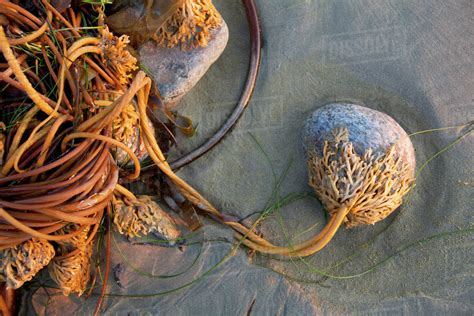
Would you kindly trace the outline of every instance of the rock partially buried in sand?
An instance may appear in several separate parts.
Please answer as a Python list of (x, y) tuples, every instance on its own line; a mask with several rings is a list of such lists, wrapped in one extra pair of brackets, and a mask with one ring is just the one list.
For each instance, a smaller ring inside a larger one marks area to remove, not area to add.
[(347, 208), (348, 212), (343, 221), (347, 228), (366, 224), (373, 224), (385, 218), (401, 205), (403, 196), (409, 191), (414, 179), (416, 163), (413, 146), (407, 134), (396, 121), (386, 114), (354, 104), (344, 103), (334, 103), (322, 107), (311, 114), (305, 124), (303, 131), (303, 141), (307, 156), (310, 186), (314, 188), (316, 194), (333, 218), (342, 209)]
[(397, 146), (396, 153), (410, 166), (411, 174), (414, 175), (416, 165), (415, 154), (412, 142), (401, 126), (392, 118), (387, 114), (362, 106), (350, 103), (332, 103), (324, 106), (313, 112), (305, 122), (303, 130), (303, 144), (306, 152), (312, 151), (322, 153), (325, 140), (331, 139), (334, 129), (339, 128), (347, 128), (349, 136), (349, 141), (353, 143), (356, 154), (363, 155), (366, 150), (370, 148), (377, 153), (384, 153), (393, 145)]
[(207, 46), (188, 50), (183, 50), (179, 47), (169, 48), (158, 47), (154, 42), (150, 41), (146, 43), (139, 48), (140, 61), (150, 73), (157, 85), (164, 103), (167, 107), (176, 105), (181, 98), (192, 89), (207, 71), (212, 64), (218, 59), (225, 49), (229, 36), (228, 27), (223, 20), (222, 23), (218, 28), (211, 30), (211, 36)]

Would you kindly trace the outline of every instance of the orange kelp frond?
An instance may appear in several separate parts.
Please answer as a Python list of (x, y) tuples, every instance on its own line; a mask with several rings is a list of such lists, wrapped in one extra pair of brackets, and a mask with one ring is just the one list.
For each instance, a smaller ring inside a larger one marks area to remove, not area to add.
[(214, 6), (211, 0), (177, 0), (160, 18), (161, 23), (155, 34), (154, 33), (153, 38), (161, 47), (174, 47), (180, 45), (182, 49), (186, 49), (206, 46), (210, 37), (210, 31), (222, 24), (222, 18)]
[(4, 133), (4, 132), (6, 129), (6, 127), (4, 123), (0, 121), (0, 167), (3, 166), (3, 158), (5, 150), (5, 143), (6, 137)]
[(403, 197), (410, 189), (414, 180), (410, 174), (408, 164), (397, 156), (396, 144), (392, 146), (384, 153), (377, 153), (368, 148), (362, 156), (356, 153), (353, 143), (349, 141), (349, 134), (346, 128), (333, 130), (334, 140), (325, 141), (322, 156), (311, 152), (308, 162), (309, 182), (332, 217), (334, 217), (343, 204), (353, 205), (343, 221), (346, 227), (353, 227), (365, 224), (373, 224), (385, 218), (402, 204)]
[[(123, 110), (114, 118), (112, 125), (112, 132), (113, 138), (124, 144), (132, 150), (140, 159), (145, 152), (145, 147), (140, 136), (139, 127), (139, 118), (138, 113), (132, 101), (123, 108)], [(112, 150), (115, 154), (115, 160), (119, 166), (127, 165), (130, 161), (130, 157), (123, 149), (117, 148)]]
[(0, 251), (0, 278), (2, 282), (6, 282), (8, 288), (18, 289), (20, 287), (26, 282), (31, 280), (42, 268), (46, 266), (55, 255), (55, 252), (53, 247), (48, 241), (34, 238), (15, 246)]
[(167, 240), (172, 240), (177, 239), (180, 235), (180, 231), (177, 229), (173, 219), (164, 211), (161, 208), (150, 196), (142, 195), (132, 200), (126, 198), (122, 199), (118, 197), (114, 197), (113, 208), (113, 221), (118, 232), (130, 238), (146, 236), (150, 233), (157, 233)]
[(118, 37), (108, 30), (110, 29), (106, 25), (101, 31), (102, 39), (101, 46), (103, 53), (103, 62), (115, 70), (116, 73), (121, 84), (128, 84), (132, 76), (132, 72), (138, 68), (137, 63), (137, 59), (131, 55), (131, 53), (127, 50), (127, 46), (130, 42), (129, 37), (125, 35)]
[[(91, 241), (90, 235), (94, 233), (89, 226), (81, 231), (81, 233), (71, 238), (56, 243), (58, 247), (57, 252), (57, 256), (53, 259), (48, 267), (49, 274), (66, 296), (72, 293), (77, 293), (78, 296), (81, 296), (85, 290), (90, 277), (90, 268), (93, 244)], [(70, 225), (62, 231), (61, 234), (69, 233), (78, 229), (79, 225)]]

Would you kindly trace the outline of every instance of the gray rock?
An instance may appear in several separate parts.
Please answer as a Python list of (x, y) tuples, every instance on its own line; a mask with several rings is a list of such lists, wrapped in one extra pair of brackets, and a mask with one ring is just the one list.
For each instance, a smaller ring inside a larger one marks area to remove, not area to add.
[(330, 103), (314, 111), (305, 122), (303, 130), (303, 142), (306, 152), (311, 151), (322, 152), (324, 141), (332, 138), (332, 131), (336, 128), (346, 127), (349, 132), (349, 139), (354, 145), (356, 152), (361, 155), (370, 148), (377, 152), (383, 153), (393, 144), (398, 147), (397, 151), (403, 159), (412, 167), (413, 174), (416, 166), (415, 154), (412, 142), (401, 126), (392, 118), (387, 114), (362, 106), (350, 103)]
[(150, 72), (157, 85), (165, 105), (170, 106), (176, 105), (181, 98), (192, 89), (209, 68), (220, 56), (223, 52), (227, 44), (229, 33), (226, 23), (223, 21), (221, 26), (211, 31), (211, 37), (207, 46), (190, 50), (182, 50), (178, 47), (172, 48), (166, 48), (158, 47), (155, 43), (150, 41), (146, 43), (139, 48), (140, 61)]

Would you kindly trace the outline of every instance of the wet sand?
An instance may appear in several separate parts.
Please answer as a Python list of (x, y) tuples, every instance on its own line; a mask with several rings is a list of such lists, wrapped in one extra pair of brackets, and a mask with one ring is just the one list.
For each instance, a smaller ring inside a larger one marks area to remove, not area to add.
[[(389, 0), (311, 1), (257, 0), (264, 31), (264, 51), (260, 76), (251, 106), (231, 134), (214, 150), (178, 173), (224, 212), (242, 217), (262, 209), (271, 195), (275, 183), (270, 165), (253, 139), (257, 139), (268, 156), (278, 176), (288, 170), (279, 194), (312, 192), (307, 184), (306, 168), (301, 141), (301, 125), (309, 113), (328, 102), (337, 101), (352, 101), (389, 114), (409, 133), (421, 130), (463, 124), (474, 118), (473, 33), (474, 2), (467, 0)], [(374, 226), (339, 231), (328, 247), (303, 263), (278, 261), (259, 256), (249, 258), (244, 248), (200, 282), (171, 295), (136, 299), (121, 297), (106, 298), (105, 313), (109, 315), (243, 315), (249, 312), (253, 315), (362, 314), (470, 314), (474, 313), (473, 233), (458, 234), (419, 245), (398, 255), (364, 276), (345, 280), (327, 279), (309, 271), (308, 266), (324, 270), (354, 253), (359, 253), (330, 272), (339, 276), (357, 274), (396, 252), (403, 245), (439, 233), (473, 226), (472, 205), (474, 181), (473, 158), (474, 138), (470, 135), (460, 144), (430, 163), (417, 180), (417, 185), (405, 204), (390, 218)], [(180, 105), (179, 111), (191, 117), (198, 126), (198, 134), (192, 139), (180, 138), (180, 146), (174, 157), (186, 152), (210, 136), (223, 122), (237, 101), (247, 69), (248, 33), (243, 9), (238, 1), (215, 0), (216, 5), (227, 22), (230, 32), (229, 44), (223, 55)], [(124, 295), (157, 293), (173, 289), (201, 275), (226, 255), (232, 245), (227, 242), (207, 242), (202, 247), (201, 256), (190, 270), (177, 277), (165, 279), (140, 275), (130, 265), (152, 274), (172, 274), (185, 270), (199, 253), (200, 245), (184, 246), (182, 250), (148, 245), (131, 245), (117, 236), (117, 245), (131, 262), (127, 263), (114, 247), (112, 266), (121, 263), (125, 269), (121, 276), (122, 287), (111, 281), (109, 292)], [(281, 208), (281, 215), (291, 236), (317, 224), (312, 231), (297, 238), (303, 239), (324, 226), (324, 210), (316, 199), (305, 198)], [(66, 308), (73, 314), (90, 314), (96, 303), (94, 296), (85, 301), (54, 296), (45, 308), (46, 294), (41, 288), (33, 298), (37, 313), (53, 315)], [(461, 134), (458, 130), (417, 136), (413, 138), (418, 166)], [(265, 237), (277, 243), (286, 243), (276, 212), (260, 227)], [(232, 240), (232, 231), (207, 220), (197, 238)], [(273, 272), (269, 268), (275, 269), (305, 282), (297, 282)], [(369, 247), (363, 247), (365, 242), (375, 237)]]

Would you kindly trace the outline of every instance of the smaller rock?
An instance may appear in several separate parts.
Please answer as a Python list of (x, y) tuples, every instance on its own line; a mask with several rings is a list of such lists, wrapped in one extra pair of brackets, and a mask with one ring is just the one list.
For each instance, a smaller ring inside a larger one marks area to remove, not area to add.
[(179, 47), (169, 48), (158, 47), (153, 41), (148, 41), (139, 48), (140, 63), (147, 69), (157, 85), (161, 95), (164, 104), (169, 107), (176, 105), (181, 98), (193, 88), (214, 62), (218, 59), (225, 49), (229, 35), (228, 27), (223, 20), (222, 25), (211, 31), (211, 37), (207, 46), (189, 50), (183, 50)]

